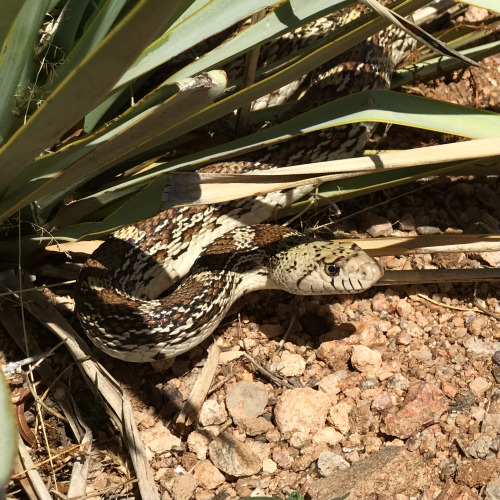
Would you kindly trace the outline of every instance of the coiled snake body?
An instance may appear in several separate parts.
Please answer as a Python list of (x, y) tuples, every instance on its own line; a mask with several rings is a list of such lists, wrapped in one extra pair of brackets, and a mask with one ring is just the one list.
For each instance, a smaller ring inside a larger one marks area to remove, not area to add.
[[(284, 227), (258, 224), (273, 216), (277, 208), (286, 206), (310, 192), (315, 186), (304, 186), (252, 198), (219, 204), (181, 207), (166, 210), (151, 218), (120, 229), (94, 252), (78, 278), (75, 295), (76, 308), (79, 319), (93, 343), (110, 355), (128, 361), (143, 362), (172, 357), (185, 352), (201, 342), (214, 331), (236, 299), (248, 292), (260, 289), (282, 289), (295, 294), (309, 295), (355, 293), (365, 290), (377, 282), (382, 275), (380, 265), (355, 245), (314, 239)], [(320, 68), (314, 82), (323, 99), (329, 100), (333, 91), (337, 97), (370, 88), (386, 88), (394, 66), (404, 53), (401, 36), (393, 30), (391, 37), (380, 33), (325, 68)], [(243, 160), (212, 165), (201, 170), (211, 172), (242, 172), (355, 155), (364, 146), (372, 127), (369, 123), (310, 133), (257, 157), (248, 154)], [(314, 90), (310, 99), (303, 98), (302, 109), (319, 104)], [(160, 298), (161, 293), (187, 276), (170, 295)]]

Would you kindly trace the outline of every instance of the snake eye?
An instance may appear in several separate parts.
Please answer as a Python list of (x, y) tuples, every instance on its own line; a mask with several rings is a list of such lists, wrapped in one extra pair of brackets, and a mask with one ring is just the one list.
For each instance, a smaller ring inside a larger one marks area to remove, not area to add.
[(326, 266), (327, 275), (328, 274), (331, 276), (336, 276), (340, 273), (340, 269), (337, 265), (333, 264), (330, 264)]

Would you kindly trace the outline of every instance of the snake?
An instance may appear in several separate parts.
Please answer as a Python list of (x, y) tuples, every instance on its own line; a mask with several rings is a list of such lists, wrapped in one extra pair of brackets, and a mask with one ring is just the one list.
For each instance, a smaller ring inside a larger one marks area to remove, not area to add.
[[(286, 207), (315, 189), (316, 185), (307, 185), (222, 203), (180, 206), (163, 210), (154, 216), (119, 229), (94, 251), (79, 274), (75, 289), (75, 310), (84, 330), (95, 345), (110, 356), (130, 362), (151, 362), (173, 357), (186, 352), (202, 342), (215, 331), (236, 300), (249, 292), (265, 289), (279, 289), (298, 295), (348, 294), (365, 291), (376, 283), (383, 274), (381, 266), (355, 244), (311, 237), (284, 226), (263, 223), (274, 216), (278, 208)], [(339, 96), (368, 89), (386, 89), (394, 67), (414, 45), (393, 28), (389, 28), (316, 70), (305, 95), (299, 102), (300, 113)], [(200, 172), (239, 173), (354, 156), (363, 148), (374, 127), (370, 122), (313, 132), (276, 146), (202, 168)], [(332, 19), (316, 21), (331, 27), (339, 23), (335, 14)], [(359, 16), (361, 8), (353, 11)]]

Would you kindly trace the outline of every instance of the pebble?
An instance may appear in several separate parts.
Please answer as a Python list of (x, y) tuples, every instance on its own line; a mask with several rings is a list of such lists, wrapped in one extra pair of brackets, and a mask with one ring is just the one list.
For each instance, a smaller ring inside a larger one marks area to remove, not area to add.
[(206, 457), (208, 452), (209, 438), (205, 435), (197, 431), (192, 431), (189, 435), (187, 439), (187, 444), (189, 450), (196, 454), (197, 458), (200, 460), (204, 460)]
[(413, 231), (416, 229), (415, 218), (411, 215), (407, 214), (400, 218), (398, 222), (398, 228), (403, 231)]
[(368, 226), (366, 232), (372, 237), (376, 237), (387, 236), (391, 235), (393, 231), (392, 224), (386, 219), (382, 217), (372, 213), (367, 213), (364, 224)]
[(466, 460), (459, 466), (455, 477), (455, 481), (460, 484), (464, 484), (470, 487), (484, 486), (486, 484), (490, 481), (492, 477), (496, 476), (500, 467), (500, 459), (484, 460), (473, 459), (469, 460)]
[(372, 371), (379, 367), (382, 363), (382, 357), (380, 352), (371, 349), (363, 345), (355, 345), (352, 350), (351, 359), (351, 363), (358, 371), (363, 372), (368, 371)]
[(481, 335), (483, 332), (488, 326), (488, 319), (485, 315), (480, 315), (478, 316), (472, 320), (468, 327), (469, 332), (474, 335)]
[(349, 498), (358, 499), (396, 499), (398, 494), (404, 493), (419, 499), (421, 491), (431, 483), (432, 477), (420, 456), (405, 450), (401, 447), (393, 446), (388, 446), (368, 457), (355, 462), (348, 469), (334, 469), (329, 476), (313, 482), (308, 491), (310, 497), (316, 500), (328, 500), (345, 495), (349, 491)]
[(317, 463), (318, 469), (322, 477), (330, 476), (336, 469), (347, 469), (351, 465), (342, 457), (336, 453), (328, 451), (323, 451), (325, 452), (320, 453)]
[(198, 416), (198, 421), (202, 427), (213, 425), (219, 425), (223, 423), (227, 420), (227, 413), (225, 409), (215, 400), (206, 400), (203, 404)]
[(277, 370), (279, 374), (285, 377), (296, 377), (300, 376), (305, 372), (306, 362), (302, 356), (298, 354), (293, 354), (287, 351), (284, 351), (281, 356), (281, 359), (277, 366)]
[(441, 234), (442, 232), (438, 227), (432, 226), (417, 226), (416, 229), (417, 233), (421, 235), (434, 235)]
[(343, 435), (331, 427), (326, 427), (319, 430), (313, 437), (313, 443), (325, 443), (329, 445), (334, 446), (339, 443), (343, 440)]
[(389, 303), (385, 294), (380, 292), (381, 293), (377, 293), (372, 299), (371, 302), (372, 306), (372, 310), (376, 312), (384, 311), (388, 311), (391, 307)]
[(210, 490), (214, 489), (223, 484), (225, 480), (225, 476), (208, 460), (205, 460), (200, 463), (196, 467), (193, 474), (196, 479), (199, 486), (206, 489)]
[(380, 412), (384, 412), (390, 409), (394, 405), (390, 396), (387, 392), (383, 391), (372, 399), (371, 406), (372, 411)]
[(180, 438), (174, 435), (164, 426), (162, 422), (158, 421), (156, 425), (144, 430), (141, 435), (145, 446), (154, 453), (159, 454), (165, 453), (173, 450), (182, 452), (183, 448)]
[(482, 377), (476, 377), (469, 385), (469, 387), (471, 391), (476, 397), (480, 397), (483, 396), (486, 391), (490, 388), (491, 384), (489, 381)]
[(394, 414), (388, 415), (384, 418), (385, 428), (384, 432), (401, 439), (405, 439), (415, 434), (421, 430), (427, 425), (439, 421), (439, 417), (448, 409), (448, 405), (445, 400), (444, 394), (434, 384), (418, 382), (410, 386), (410, 387), (400, 410)]
[(483, 360), (489, 359), (493, 356), (496, 351), (500, 350), (500, 342), (487, 342), (474, 338), (464, 344), (464, 346), (466, 349), (467, 355), (474, 359), (478, 359)]
[(345, 435), (350, 431), (350, 426), (349, 415), (353, 408), (353, 405), (346, 402), (341, 402), (331, 407), (329, 414), (329, 420), (338, 431)]
[(238, 382), (229, 389), (226, 396), (226, 405), (229, 413), (237, 424), (240, 418), (253, 417), (258, 417), (263, 413), (268, 401), (268, 391), (264, 384), (260, 382), (255, 382), (247, 380), (243, 380)]
[(262, 324), (264, 325), (260, 325), (259, 330), (261, 332), (267, 337), (269, 338), (280, 337), (284, 334), (284, 330), (282, 325), (278, 324)]
[(275, 421), (278, 428), (281, 432), (308, 431), (312, 433), (316, 432), (325, 425), (326, 418), (331, 404), (330, 399), (327, 395), (322, 392), (309, 388), (299, 388), (284, 392), (278, 399), (275, 409)]
[(262, 470), (266, 473), (271, 474), (273, 474), (277, 469), (277, 464), (272, 459), (268, 458), (267, 458), (263, 460)]
[(178, 474), (174, 479), (171, 485), (171, 490), (172, 500), (191, 500), (193, 496), (197, 486), (197, 482), (194, 476), (190, 474)]
[(406, 319), (413, 315), (414, 315), (414, 309), (410, 303), (405, 299), (400, 299), (396, 305), (396, 309), (398, 313), (401, 317)]
[(468, 446), (467, 450), (471, 456), (475, 458), (484, 459), (488, 457), (491, 453), (490, 449), (493, 443), (493, 439), (489, 436), (481, 435), (474, 441)]
[(489, 482), (490, 483), (486, 486), (485, 493), (485, 500), (500, 500), (500, 478), (496, 478)]
[(244, 430), (247, 435), (254, 436), (264, 434), (274, 429), (273, 425), (270, 421), (263, 417), (249, 417), (245, 418), (242, 418), (238, 421), (238, 425)]
[(340, 380), (337, 374), (330, 374), (320, 380), (318, 384), (318, 389), (323, 392), (327, 394), (332, 400), (336, 395), (340, 393), (339, 382)]
[(396, 343), (399, 345), (409, 345), (411, 342), (411, 338), (412, 340), (411, 334), (406, 330), (402, 330), (401, 332), (397, 334), (396, 339)]
[(209, 454), (211, 462), (221, 471), (227, 474), (238, 477), (245, 476), (249, 476), (258, 473), (262, 466), (262, 458), (251, 451), (249, 447), (233, 438), (229, 433), (225, 432), (213, 440), (209, 446)]

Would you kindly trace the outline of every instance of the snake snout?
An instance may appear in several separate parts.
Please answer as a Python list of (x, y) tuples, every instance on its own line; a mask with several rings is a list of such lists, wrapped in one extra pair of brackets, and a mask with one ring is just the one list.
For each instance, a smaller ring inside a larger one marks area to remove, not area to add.
[(370, 262), (365, 262), (360, 266), (359, 271), (362, 276), (364, 280), (372, 281), (372, 284), (376, 283), (384, 274), (383, 270), (379, 264), (376, 261), (372, 260)]

